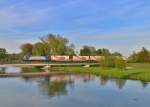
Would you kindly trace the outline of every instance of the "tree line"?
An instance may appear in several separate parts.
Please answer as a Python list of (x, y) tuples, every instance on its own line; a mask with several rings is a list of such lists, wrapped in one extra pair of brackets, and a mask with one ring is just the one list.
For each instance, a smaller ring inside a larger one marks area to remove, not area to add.
[(133, 52), (133, 54), (130, 54), (132, 55), (128, 58), (129, 62), (135, 62), (133, 63), (137, 62), (141, 63), (139, 62), (150, 62), (150, 51), (144, 47), (143, 46), (141, 50), (137, 52)]
[(109, 50), (104, 48), (100, 49), (96, 49), (95, 47), (86, 45), (81, 48), (79, 53), (75, 49), (75, 45), (71, 43), (72, 44), (70, 44), (68, 39), (61, 36), (59, 35), (49, 34), (45, 36), (40, 38), (40, 41), (34, 44), (28, 43), (22, 44), (21, 47), (21, 54), (26, 55), (34, 55), (38, 56), (53, 55), (76, 55), (78, 54), (82, 56), (86, 56), (103, 55), (107, 55), (122, 56), (122, 54), (118, 52), (111, 53)]
[(69, 40), (68, 39), (63, 37), (59, 35), (48, 34), (48, 35), (41, 37), (39, 42), (35, 43), (36, 44), (26, 43), (21, 45), (21, 54), (24, 55), (33, 55), (38, 56), (53, 55), (74, 55), (75, 53), (75, 45), (73, 44), (69, 44)]
[[(68, 39), (62, 36), (53, 34), (48, 34), (48, 35), (41, 37), (38, 42), (34, 43), (35, 44), (29, 43), (25, 43), (20, 46), (21, 52), (17, 54), (8, 54), (5, 48), (0, 48), (0, 62), (6, 61), (5, 62), (17, 61), (21, 61), (24, 55), (38, 56), (55, 55), (67, 55), (71, 56), (75, 55), (88, 56), (99, 56), (99, 55), (103, 56), (107, 56), (108, 57), (106, 58), (111, 60), (110, 55), (111, 57), (116, 56), (122, 56), (122, 54), (118, 52), (111, 53), (109, 49), (101, 48), (103, 49), (98, 49), (92, 46), (84, 45), (79, 51), (79, 52), (75, 50), (75, 45), (71, 43), (70, 43)], [(139, 52), (134, 52), (129, 58), (129, 62), (150, 62), (150, 51), (143, 47)], [(111, 62), (110, 60), (109, 62)]]

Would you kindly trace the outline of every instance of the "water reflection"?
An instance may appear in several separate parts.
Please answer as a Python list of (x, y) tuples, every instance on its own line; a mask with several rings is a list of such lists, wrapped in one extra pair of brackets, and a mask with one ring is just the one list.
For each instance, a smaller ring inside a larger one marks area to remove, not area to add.
[(95, 76), (91, 75), (92, 74), (88, 74), (70, 75), (72, 74), (64, 75), (63, 74), (59, 75), (47, 76), (44, 78), (40, 80), (42, 81), (39, 81), (39, 86), (41, 90), (44, 94), (46, 94), (50, 97), (60, 96), (65, 95), (67, 95), (68, 91), (68, 88), (74, 88), (74, 85), (75, 81), (80, 80), (86, 83), (87, 82), (94, 79)]
[(108, 82), (113, 82), (111, 81), (115, 82), (116, 86), (120, 89), (123, 89), (126, 83), (126, 80), (120, 79), (109, 79), (111, 78), (101, 76), (100, 78), (100, 82), (101, 86), (106, 86)]
[(105, 86), (109, 80), (109, 78), (105, 77), (101, 76), (103, 77), (100, 77), (100, 84), (103, 86)]
[(23, 68), (19, 67), (0, 67), (0, 72), (1, 72), (5, 73), (3, 72), (8, 73), (18, 73), (22, 72), (23, 73), (36, 72), (42, 72), (41, 68), (39, 67), (21, 67)]
[(0, 67), (0, 72), (7, 73), (17, 73), (22, 71), (22, 68), (18, 67)]
[(148, 82), (145, 82), (141, 81), (142, 87), (145, 88), (148, 86)]
[(31, 78), (27, 77), (19, 78), (1, 78), (0, 81), (0, 107), (19, 107), (23, 105), (23, 107), (51, 107), (49, 106), (56, 107), (64, 107), (68, 106), (75, 107), (80, 107), (84, 106), (89, 107), (140, 107), (149, 107), (150, 86), (149, 83), (139, 82), (141, 81), (135, 81), (116, 79), (110, 79), (105, 77), (101, 77), (89, 74), (60, 74), (62, 75), (57, 75), (42, 77), (37, 77)]
[[(60, 87), (61, 85), (65, 87), (69, 85), (72, 85), (73, 88), (73, 84), (69, 84), (69, 83), (73, 83), (75, 80), (79, 80), (79, 79), (86, 83), (87, 83), (92, 80), (94, 80), (96, 76), (94, 76), (90, 74), (86, 74), (82, 73), (84, 74), (78, 74), (78, 75), (76, 74), (75, 76), (71, 75), (57, 75), (50, 77), (45, 77), (45, 79), (42, 79), (42, 80), (41, 84), (45, 84), (46, 85), (45, 83), (47, 83), (48, 87), (50, 88), (53, 83), (57, 85), (58, 83)], [(39, 68), (41, 67), (21, 67), (23, 68), (17, 67), (0, 67), (0, 73), (13, 73), (20, 72), (24, 73), (35, 72), (42, 72), (44, 71)], [(123, 89), (125, 86), (127, 80), (119, 79), (112, 79), (105, 77), (98, 77), (100, 82), (101, 87), (102, 86), (106, 86), (108, 82), (114, 81), (116, 85), (118, 88), (119, 89)], [(140, 81), (141, 84), (143, 88), (146, 88), (148, 86), (148, 82), (146, 82)], [(33, 80), (33, 78), (24, 77), (24, 80), (27, 82), (29, 82)], [(67, 94), (67, 90), (68, 89), (64, 90), (64, 94)], [(46, 81), (48, 82), (45, 82)]]
[(126, 83), (126, 80), (120, 79), (116, 79), (115, 81), (117, 86), (119, 89), (123, 89)]
[(0, 72), (5, 72), (7, 68), (5, 67), (0, 67)]
[[(94, 75), (88, 73), (84, 73), (82, 74), (62, 74), (50, 76), (42, 77), (38, 78), (40, 77), (29, 78), (31, 77), (23, 77), (24, 81), (30, 83), (32, 81), (36, 81), (38, 82), (38, 86), (40, 89), (40, 90), (43, 94), (48, 96), (52, 98), (53, 97), (62, 96), (66, 96), (68, 94), (69, 90), (74, 89), (75, 87), (75, 82), (80, 81), (78, 82), (89, 83), (90, 81), (94, 81), (93, 82), (97, 80), (101, 83), (100, 84), (99, 86), (107, 86), (107, 84), (109, 85), (113, 83), (114, 83), (115, 86), (120, 90), (124, 89), (125, 86), (127, 82), (127, 80), (121, 79), (112, 79), (105, 77), (98, 77)], [(149, 85), (148, 84), (147, 82), (141, 82), (143, 88), (145, 88)]]

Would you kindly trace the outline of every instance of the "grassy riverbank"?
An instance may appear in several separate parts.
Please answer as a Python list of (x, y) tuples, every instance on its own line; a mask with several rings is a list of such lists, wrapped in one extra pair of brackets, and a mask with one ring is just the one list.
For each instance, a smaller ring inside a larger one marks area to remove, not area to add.
[(106, 77), (112, 78), (127, 79), (135, 80), (148, 81), (150, 82), (150, 63), (146, 63), (138, 64), (140, 63), (135, 63), (133, 64), (128, 64), (128, 70), (120, 70), (116, 68), (110, 68), (94, 67), (87, 68), (85, 67), (55, 67), (54, 66), (53, 71), (59, 71), (72, 72), (76, 72), (78, 73), (83, 72), (87, 72), (92, 73), (98, 75), (100, 75)]

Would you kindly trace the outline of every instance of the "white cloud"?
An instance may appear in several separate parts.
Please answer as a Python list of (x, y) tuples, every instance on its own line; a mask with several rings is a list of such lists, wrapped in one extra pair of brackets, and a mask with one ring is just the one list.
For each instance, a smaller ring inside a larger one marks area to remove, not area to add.
[(37, 9), (37, 11), (33, 10), (35, 11), (32, 10), (28, 11), (29, 10), (23, 11), (25, 10), (19, 11), (20, 10), (16, 7), (12, 6), (4, 8), (2, 8), (0, 10), (0, 27), (1, 29), (6, 28), (21, 27), (32, 25), (40, 22), (46, 17), (46, 13), (38, 11)]

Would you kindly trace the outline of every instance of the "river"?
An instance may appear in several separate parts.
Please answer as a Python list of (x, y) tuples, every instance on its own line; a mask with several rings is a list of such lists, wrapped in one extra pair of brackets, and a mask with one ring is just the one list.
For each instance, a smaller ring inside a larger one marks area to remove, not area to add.
[[(15, 78), (0, 78), (0, 107), (149, 107), (150, 103), (149, 99), (150, 97), (150, 84), (145, 82), (137, 81), (125, 80), (115, 79), (111, 79), (97, 76), (89, 74), (68, 74), (64, 75), (58, 75), (42, 77), (26, 78), (27, 77)], [(2, 68), (1, 71), (10, 72), (21, 72), (22, 68), (12, 67), (8, 67), (10, 68)]]

